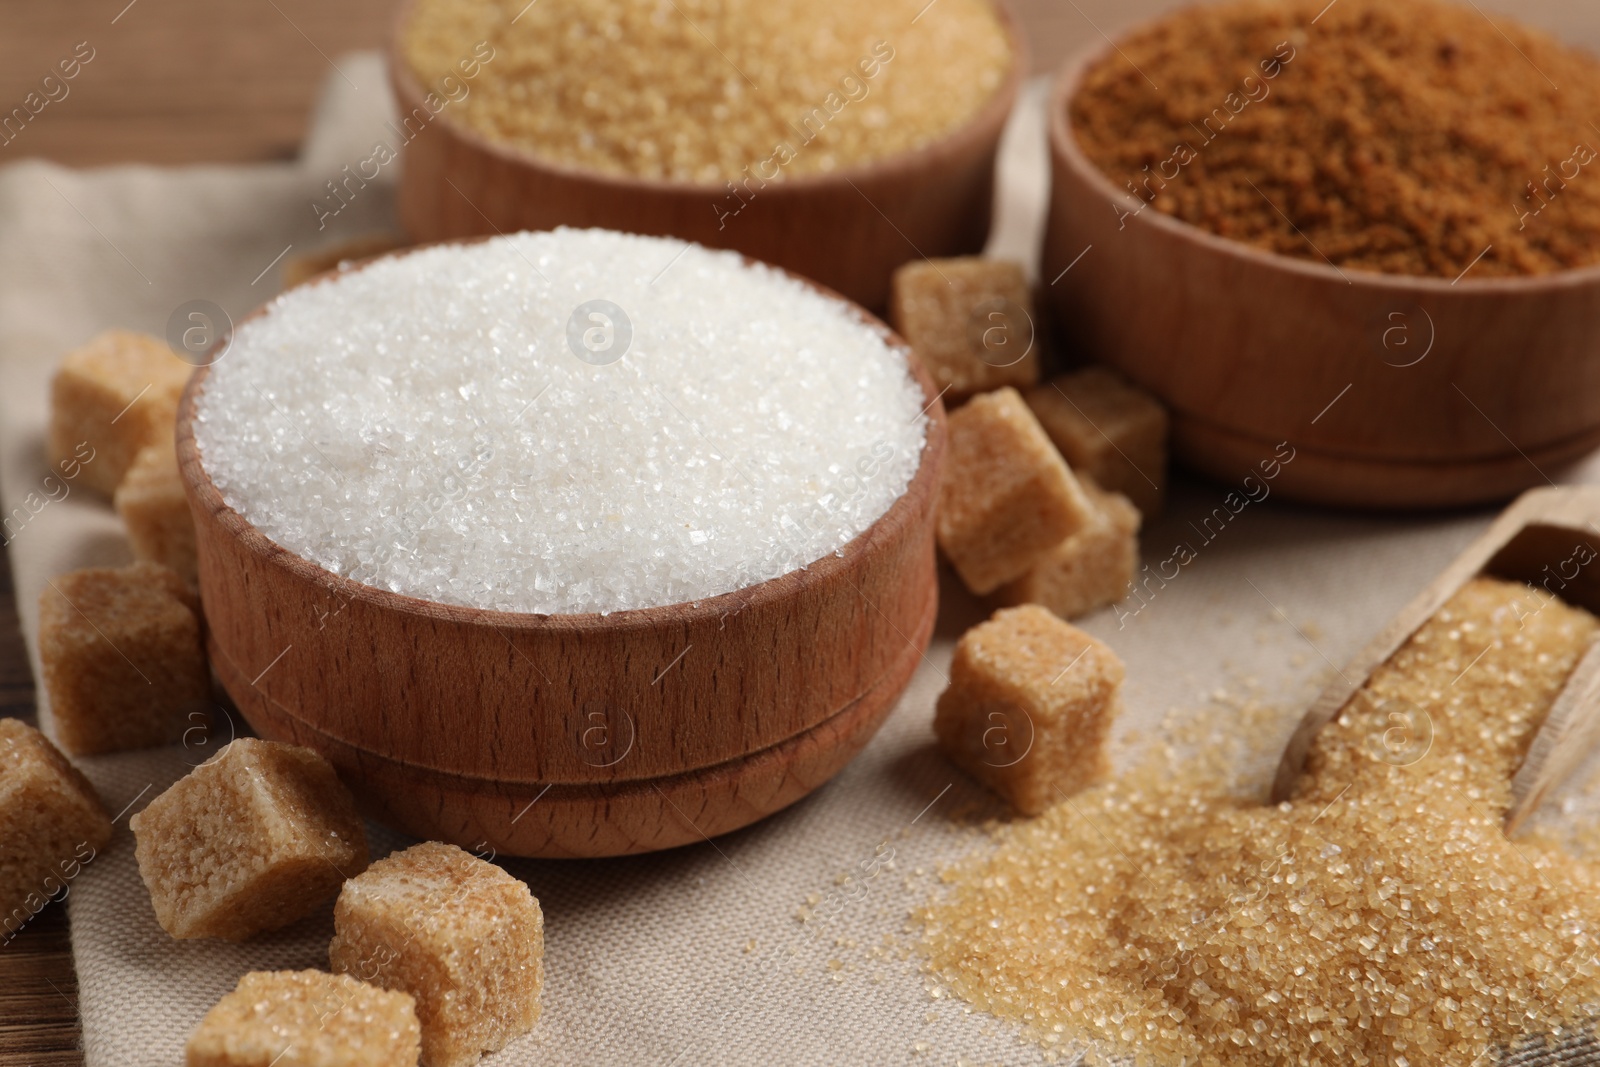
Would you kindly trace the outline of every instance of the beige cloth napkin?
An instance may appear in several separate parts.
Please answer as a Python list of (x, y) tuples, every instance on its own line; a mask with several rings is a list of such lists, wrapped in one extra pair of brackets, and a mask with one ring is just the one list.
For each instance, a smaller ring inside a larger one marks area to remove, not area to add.
[[(983, 796), (932, 747), (929, 722), (955, 637), (983, 610), (947, 580), (941, 626), (926, 661), (885, 729), (836, 780), (785, 812), (718, 841), (651, 856), (590, 862), (506, 861), (542, 901), (548, 923), (548, 983), (543, 1021), (489, 1064), (651, 1062), (663, 1064), (1039, 1062), (1008, 1026), (924, 990), (908, 915), (936, 886), (935, 870), (982, 841), (951, 817)], [(62, 351), (111, 325), (163, 333), (171, 310), (192, 299), (211, 299), (237, 318), (274, 293), (279, 259), (325, 241), (309, 203), (340, 165), (368, 155), (389, 103), (375, 56), (339, 60), (358, 90), (334, 77), (303, 161), (293, 165), (75, 171), (33, 162), (0, 170), (0, 499), (7, 515), (41, 484), (48, 376)], [(1220, 505), (1228, 485), (1180, 481), (1167, 514), (1144, 531), (1145, 558), (1158, 562), (1186, 541), (1198, 557), (1134, 616), (1104, 611), (1083, 623), (1126, 659), (1128, 708), (1119, 737), (1148, 739), (1169, 708), (1201, 706), (1219, 692), (1255, 691), (1282, 704), (1285, 737), (1300, 703), (1487, 523), (1483, 514), (1398, 520), (1253, 502), (1207, 544), (1191, 524)], [(180, 1061), (184, 1039), (207, 1008), (249, 969), (326, 966), (330, 908), (292, 928), (245, 945), (172, 941), (158, 928), (134, 862), (126, 818), (215, 748), (214, 743), (86, 760), (81, 762), (118, 819), (115, 840), (73, 883), (69, 903), (89, 1067), (166, 1067)], [(26, 632), (36, 658), (37, 595), (49, 575), (129, 556), (108, 503), (76, 491), (34, 515), (9, 546)], [(997, 250), (1025, 256), (1034, 245), (1044, 194), (1038, 83), (1008, 137)], [(336, 222), (342, 237), (392, 225), (390, 175), (366, 189)], [(375, 855), (405, 843), (392, 833), (372, 827)]]

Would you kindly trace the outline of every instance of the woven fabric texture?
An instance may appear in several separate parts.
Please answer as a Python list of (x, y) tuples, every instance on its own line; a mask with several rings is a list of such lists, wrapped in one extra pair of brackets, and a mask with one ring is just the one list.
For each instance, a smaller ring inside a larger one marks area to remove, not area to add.
[[(794, 807), (738, 834), (654, 856), (587, 862), (505, 861), (542, 902), (547, 921), (548, 987), (540, 1026), (486, 1062), (499, 1065), (628, 1062), (671, 1064), (1040, 1062), (1009, 1026), (927, 991), (914, 948), (913, 910), (938, 888), (937, 869), (986, 840), (961, 813), (985, 811), (983, 794), (938, 755), (929, 724), (956, 636), (984, 610), (948, 581), (935, 643), (886, 728), (837, 779)], [(48, 379), (61, 352), (115, 325), (164, 334), (172, 311), (191, 299), (211, 300), (238, 318), (275, 292), (278, 258), (393, 225), (391, 172), (368, 184), (324, 231), (312, 206), (341, 166), (369, 157), (389, 107), (379, 60), (369, 56), (339, 59), (353, 86), (333, 77), (305, 155), (297, 164), (166, 169), (131, 166), (84, 172), (29, 162), (0, 170), (0, 499), (8, 515), (41, 486)], [(1398, 520), (1300, 509), (1269, 498), (1249, 505), (1208, 538), (1197, 524), (1221, 505), (1229, 485), (1180, 481), (1167, 514), (1144, 531), (1145, 558), (1155, 564), (1186, 543), (1197, 557), (1134, 613), (1102, 612), (1083, 623), (1127, 661), (1127, 711), (1118, 733), (1125, 749), (1152, 737), (1167, 711), (1249, 691), (1280, 707), (1284, 738), (1312, 692), (1489, 521), (1487, 513)], [(164, 1067), (180, 1061), (185, 1038), (208, 1007), (250, 969), (326, 966), (331, 906), (292, 928), (243, 945), (172, 941), (159, 928), (137, 873), (127, 818), (227, 738), (211, 737), (196, 745), (82, 761), (118, 820), (114, 841), (72, 885), (69, 901), (89, 1067)], [(79, 566), (127, 561), (129, 552), (109, 503), (78, 490), (33, 512), (9, 545), (31, 651), (36, 658), (37, 598), (48, 577)], [(1034, 82), (1006, 142), (995, 248), (1020, 257), (1034, 252), (1044, 195), (1042, 84)], [(1597, 1063), (1587, 1046), (1521, 1055), (1517, 1064)], [(374, 825), (374, 856), (407, 842)], [(1564, 477), (1593, 480), (1591, 468)]]

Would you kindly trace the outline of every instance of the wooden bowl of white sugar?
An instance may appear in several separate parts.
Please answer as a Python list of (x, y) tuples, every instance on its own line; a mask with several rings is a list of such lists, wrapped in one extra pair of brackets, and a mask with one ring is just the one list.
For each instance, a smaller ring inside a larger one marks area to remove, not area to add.
[(904, 689), (930, 637), (937, 606), (932, 529), (944, 420), (933, 386), (896, 335), (852, 303), (777, 269), (680, 241), (567, 229), (395, 253), (294, 288), (241, 323), (191, 381), (180, 410), (177, 447), (198, 535), (201, 585), (213, 668), (259, 734), (309, 746), (327, 755), (375, 818), (417, 836), (524, 856), (606, 856), (672, 847), (740, 828), (797, 800), (838, 772), (880, 726)]

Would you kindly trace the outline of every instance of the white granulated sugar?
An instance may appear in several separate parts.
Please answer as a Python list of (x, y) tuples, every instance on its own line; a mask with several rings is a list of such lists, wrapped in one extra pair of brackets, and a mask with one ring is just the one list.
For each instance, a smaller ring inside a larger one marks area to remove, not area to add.
[[(834, 553), (878, 519), (904, 492), (920, 461), (926, 426), (922, 394), (907, 371), (905, 354), (843, 304), (771, 269), (683, 242), (593, 230), (559, 230), (418, 251), (283, 294), (266, 313), (240, 326), (198, 399), (195, 433), (204, 467), (228, 504), (274, 541), (302, 557), (364, 584), (434, 601), (499, 610), (547, 613), (606, 612), (704, 599), (776, 577)], [(615, 314), (570, 322), (579, 306), (598, 299), (620, 306), (632, 328)]]

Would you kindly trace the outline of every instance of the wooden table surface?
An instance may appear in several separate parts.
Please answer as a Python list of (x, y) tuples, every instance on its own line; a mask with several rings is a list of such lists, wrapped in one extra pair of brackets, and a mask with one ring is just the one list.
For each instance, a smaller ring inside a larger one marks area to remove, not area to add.
[[(397, 0), (0, 0), (0, 114), (6, 114), (72, 53), (92, 54), (62, 98), (53, 101), (12, 142), (0, 145), (0, 165), (30, 156), (78, 166), (114, 163), (247, 162), (291, 158), (297, 153), (314, 100), (339, 53), (384, 44)], [(83, 1063), (77, 1026), (76, 986), (63, 907), (50, 906), (0, 952), (0, 1067), (64, 1067)], [(1051, 69), (1066, 55), (1180, 0), (1011, 0), (1027, 32), (1036, 71)], [(1572, 41), (1600, 49), (1600, 6), (1589, 0), (1496, 0), (1479, 7), (1513, 11), (1521, 19), (1555, 30)], [(34, 690), (26, 661), (0, 652), (0, 716), (32, 716)], [(0, 549), (0, 650), (17, 647), (2, 638), (18, 626), (8, 569)]]
[[(72, 966), (64, 908), (54, 904), (44, 909), (14, 940), (0, 947), (0, 1064), (39, 1067), (63, 1067), (80, 1064), (75, 974)], [(0, 549), (0, 717), (31, 718), (34, 706), (34, 686), (27, 658), (6, 652), (22, 647), (10, 569)]]
[[(243, 162), (291, 158), (297, 153), (315, 97), (338, 54), (384, 43), (396, 0), (132, 0), (0, 0), (0, 114), (9, 113), (64, 57), (93, 54), (68, 89), (8, 144), (0, 145), (0, 165), (29, 156), (82, 166), (132, 161), (158, 163)], [(64, 906), (50, 905), (0, 951), (0, 1067), (77, 1067), (82, 1064), (74, 973)], [(4, 652), (16, 648), (17, 619), (8, 566), (0, 554), (0, 717), (32, 717), (33, 683), (26, 660)]]

